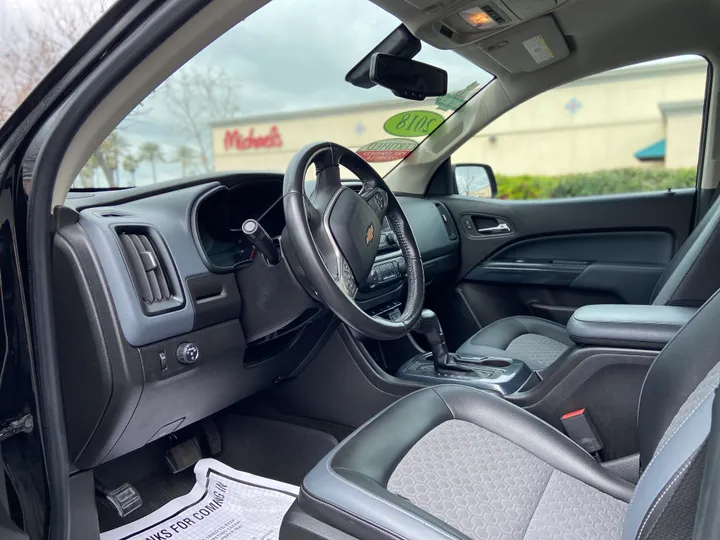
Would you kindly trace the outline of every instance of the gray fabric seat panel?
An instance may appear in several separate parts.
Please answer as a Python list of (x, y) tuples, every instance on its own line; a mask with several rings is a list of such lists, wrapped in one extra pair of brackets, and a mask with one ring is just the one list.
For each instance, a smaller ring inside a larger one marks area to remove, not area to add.
[(473, 538), (478, 539), (494, 538), (512, 540), (521, 538), (530, 521), (534, 507), (540, 499), (553, 471), (552, 467), (508, 440), (469, 422), (458, 420), (451, 420), (441, 424), (426, 435), (407, 453), (391, 476), (387, 487), (389, 491), (409, 500), (414, 504)]
[(537, 371), (546, 368), (561, 356), (569, 347), (549, 337), (538, 334), (525, 334), (512, 340), (506, 349), (512, 358), (516, 358), (524, 361), (532, 369)]
[(490, 431), (466, 421), (450, 420), (439, 425), (422, 438), (406, 455), (390, 477), (388, 489), (476, 540), (494, 539), (517, 540), (528, 538), (619, 538), (627, 504), (601, 492), (557, 470), (512, 442)]
[(623, 523), (629, 504), (613, 498), (561, 472), (554, 470), (535, 512), (523, 540), (545, 540), (549, 539), (566, 540), (612, 540), (621, 538)]

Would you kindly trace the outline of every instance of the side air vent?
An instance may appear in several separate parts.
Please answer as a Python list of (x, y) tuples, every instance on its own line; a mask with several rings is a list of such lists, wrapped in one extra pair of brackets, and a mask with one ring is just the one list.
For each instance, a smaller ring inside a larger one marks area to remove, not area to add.
[(180, 308), (184, 303), (182, 289), (169, 252), (158, 232), (148, 227), (121, 227), (117, 231), (124, 258), (129, 269), (144, 312), (149, 315), (155, 315)]
[(458, 237), (456, 228), (450, 213), (446, 207), (441, 203), (435, 201), (435, 205), (439, 212), (449, 238), (452, 241), (456, 240)]

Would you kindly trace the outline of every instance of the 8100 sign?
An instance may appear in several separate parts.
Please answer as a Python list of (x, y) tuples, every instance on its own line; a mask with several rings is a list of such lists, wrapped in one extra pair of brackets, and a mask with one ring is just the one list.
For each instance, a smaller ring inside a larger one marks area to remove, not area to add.
[(385, 121), (383, 127), (386, 132), (392, 135), (403, 137), (419, 137), (428, 135), (434, 131), (444, 120), (443, 116), (435, 112), (418, 110), (405, 112), (394, 115)]

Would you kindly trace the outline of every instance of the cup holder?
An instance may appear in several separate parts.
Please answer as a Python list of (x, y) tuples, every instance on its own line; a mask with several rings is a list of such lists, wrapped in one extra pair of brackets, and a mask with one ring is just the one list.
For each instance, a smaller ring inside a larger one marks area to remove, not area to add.
[(512, 359), (496, 358), (488, 358), (481, 361), (480, 364), (484, 366), (490, 367), (501, 368), (505, 368), (509, 367), (512, 363)]

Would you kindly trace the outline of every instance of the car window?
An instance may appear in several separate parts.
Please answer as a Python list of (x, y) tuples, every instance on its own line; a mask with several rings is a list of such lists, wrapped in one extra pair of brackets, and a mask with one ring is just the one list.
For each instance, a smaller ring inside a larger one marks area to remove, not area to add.
[(166, 80), (129, 115), (96, 150), (75, 181), (73, 188), (122, 188), (220, 171), (255, 171), (284, 172), (292, 156), (304, 145), (316, 141), (333, 141), (356, 151), (384, 175), (457, 109), (492, 79), (491, 75), (454, 52), (439, 50), (425, 44), (415, 59), (443, 68), (448, 72), (448, 95), (419, 102), (396, 98), (384, 88), (359, 89), (345, 81), (345, 74), (400, 24), (398, 19), (367, 0), (273, 0), (207, 47)]
[(488, 198), (492, 193), (487, 175), (479, 163), (489, 166), (494, 174), (499, 199), (546, 199), (687, 188), (695, 186), (701, 136), (707, 71), (707, 62), (698, 56), (685, 56), (640, 64), (595, 75), (544, 93), (520, 105), (503, 115), (474, 136), (452, 155), (459, 194)]
[(113, 4), (115, 0), (0, 0), (0, 126), (4, 123), (35, 87), (104, 12)]

